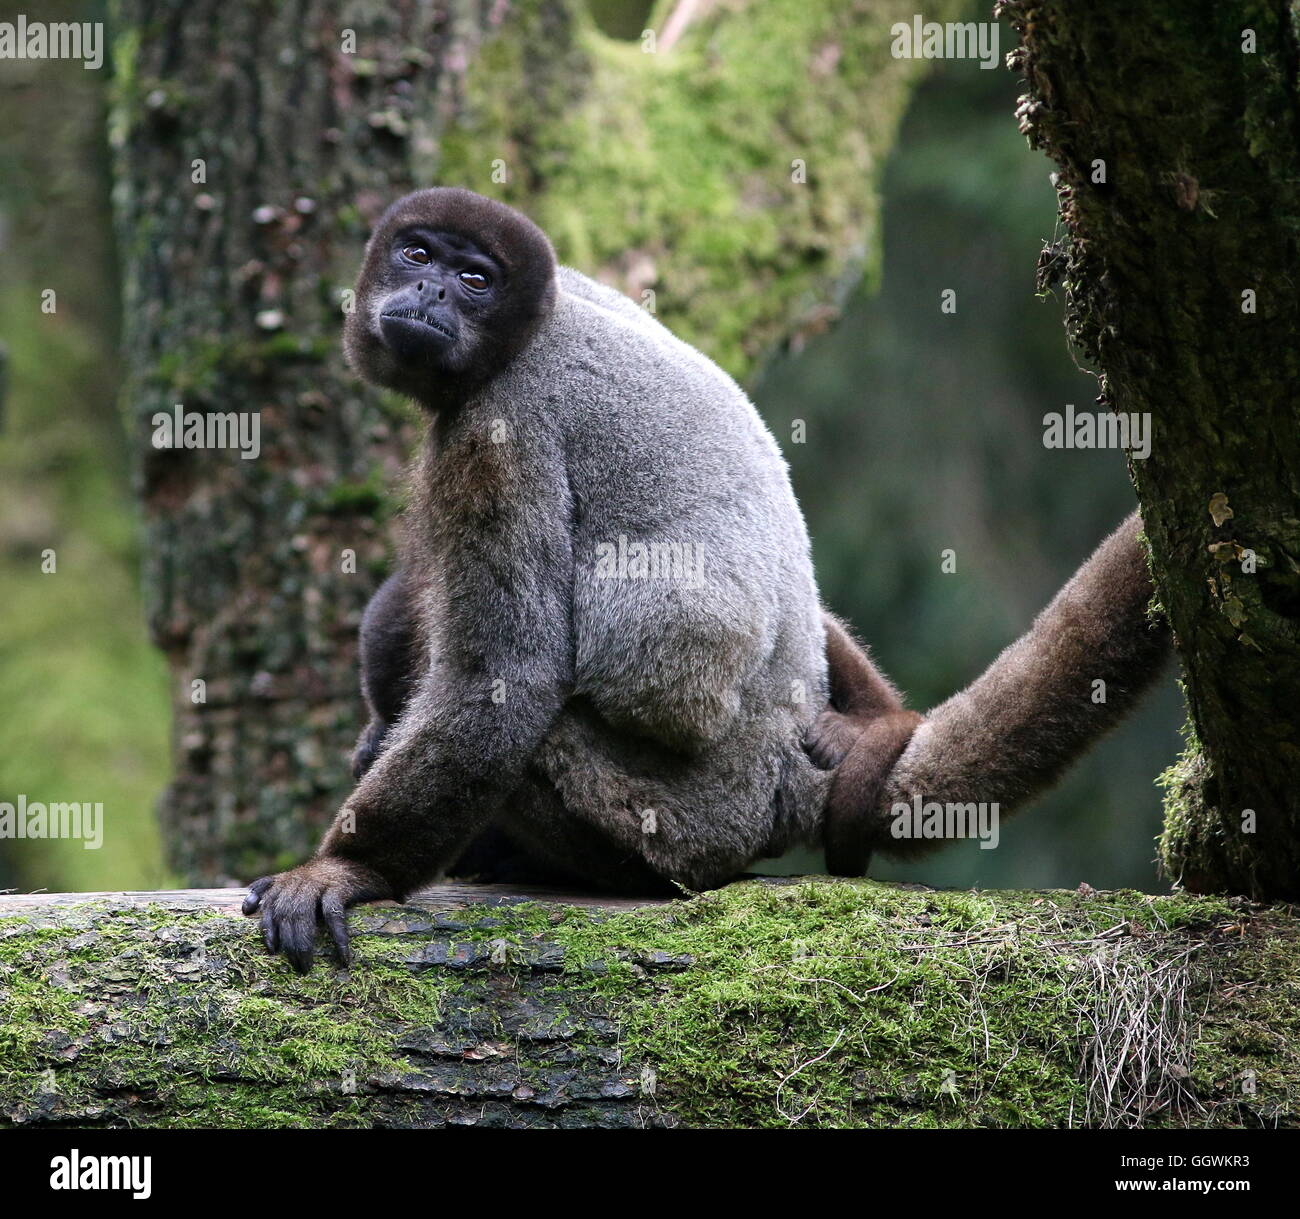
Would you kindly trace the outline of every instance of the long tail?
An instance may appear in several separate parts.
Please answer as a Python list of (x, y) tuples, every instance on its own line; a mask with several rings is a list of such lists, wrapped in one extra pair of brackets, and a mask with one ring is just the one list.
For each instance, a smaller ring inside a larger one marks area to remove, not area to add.
[(1082, 752), (1117, 723), (1161, 671), (1170, 651), (1167, 625), (1149, 618), (1148, 607), (1153, 590), (1139, 534), (1142, 522), (1135, 512), (1095, 551), (1035, 621), (1027, 633), (1006, 649), (974, 683), (928, 713), (880, 786), (875, 808), (858, 812), (876, 824), (871, 835), (875, 848), (894, 855), (911, 855), (942, 843), (891, 834), (891, 809), (920, 795), (925, 802), (997, 804), (1002, 815), (1053, 783)]

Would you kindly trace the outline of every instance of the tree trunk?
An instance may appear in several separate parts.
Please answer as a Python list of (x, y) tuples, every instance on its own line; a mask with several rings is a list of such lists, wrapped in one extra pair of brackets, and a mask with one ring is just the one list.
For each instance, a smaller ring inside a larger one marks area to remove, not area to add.
[(1030, 86), (1018, 112), (1023, 132), (1057, 162), (1062, 235), (1040, 262), (1042, 282), (1064, 284), (1069, 332), (1087, 361), (1101, 371), (1101, 410), (1151, 413), (1154, 440), (1148, 460), (1131, 459), (1160, 601), (1173, 627), (1185, 672), (1189, 714), (1188, 749), (1171, 774), (1161, 861), (1169, 876), (1193, 890), (1300, 897), (1300, 423), (1295, 404), (1300, 370), (1300, 308), (1296, 295), (1300, 184), (1295, 8), (1283, 0), (1247, 4), (1208, 0), (1154, 0), (1138, 9), (1114, 0), (1009, 0), (998, 7), (1022, 35), (1016, 62)]
[[(287, 866), (306, 855), (350, 783), (346, 762), (359, 723), (355, 639), (361, 611), (387, 565), (386, 514), (411, 436), (407, 410), (348, 377), (339, 352), (340, 308), (374, 216), (405, 189), (440, 182), (470, 185), (524, 207), (549, 231), (562, 257), (626, 290), (740, 376), (778, 341), (825, 325), (876, 244), (878, 174), (920, 62), (890, 58), (888, 25), (911, 16), (911, 0), (704, 7), (671, 44), (621, 43), (596, 34), (582, 0), (343, 5), (335, 0), (229, 6), (213, 0), (117, 0), (115, 44), (118, 225), (124, 266), (127, 399), (146, 515), (146, 578), (152, 631), (170, 660), (175, 704), (175, 778), (161, 805), (175, 865), (191, 883), (220, 883)], [(152, 447), (157, 415), (180, 405), (189, 413), (260, 412), (260, 454)], [(961, 9), (947, 0), (931, 16)]]
[(0, 1125), (224, 1127), (361, 1126), (1067, 1127), (1300, 1127), (1300, 1007), (1291, 995), (1300, 966), (1300, 931), (1287, 910), (1218, 899), (1117, 893), (958, 893), (819, 879), (739, 884), (689, 902), (593, 904), (560, 894), (509, 895), (489, 887), (437, 887), (404, 906), (370, 906), (350, 914), (358, 961), (348, 974), (322, 963), (301, 979), (262, 949), (255, 925), (234, 915), (240, 892), (0, 897)]

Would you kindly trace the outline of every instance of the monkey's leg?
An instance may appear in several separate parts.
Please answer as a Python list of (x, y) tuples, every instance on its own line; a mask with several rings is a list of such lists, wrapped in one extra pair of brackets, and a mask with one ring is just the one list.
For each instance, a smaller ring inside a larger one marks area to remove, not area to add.
[[(502, 815), (478, 834), (468, 845), (447, 872), (448, 877), (475, 881), (479, 883), (560, 887), (582, 887), (588, 880), (571, 866), (569, 854), (547, 852), (537, 848), (531, 836), (520, 834), (509, 819)], [(506, 803), (507, 808), (515, 808), (524, 798), (521, 793), (514, 793)]]
[(880, 717), (904, 710), (902, 699), (895, 687), (875, 666), (866, 648), (856, 640), (842, 621), (827, 611), (823, 611), (830, 692), (829, 708), (818, 717), (809, 730), (804, 744), (807, 751), (817, 765), (829, 770), (838, 767), (870, 723)]
[(369, 602), (363, 616), (360, 634), (361, 683), (370, 718), (354, 749), (352, 764), (353, 778), (360, 779), (383, 751), (386, 737), (400, 717), (419, 677), (421, 662), (418, 627), (411, 589), (406, 571), (401, 568), (388, 577)]
[(1019, 640), (1006, 649), (974, 683), (930, 712), (887, 777), (875, 807), (875, 847), (896, 855), (912, 855), (937, 844), (891, 833), (891, 809), (920, 795), (925, 802), (996, 804), (1003, 815), (1056, 780), (1073, 760), (1114, 725), (1160, 673), (1169, 653), (1169, 634), (1164, 622), (1152, 622), (1146, 613), (1153, 591), (1139, 534), (1142, 525), (1136, 512), (1101, 544)]
[[(524, 785), (508, 802), (501, 821), (513, 837), (526, 847), (530, 866), (523, 878), (524, 883), (560, 883), (635, 896), (677, 894), (678, 889), (646, 863), (638, 841), (633, 846), (609, 833), (606, 823), (583, 816), (579, 810), (566, 805), (560, 793), (539, 766), (531, 767)], [(533, 872), (543, 872), (548, 865), (555, 875), (555, 880), (534, 881)]]
[[(385, 749), (394, 725), (398, 722), (427, 662), (421, 644), (413, 589), (406, 569), (398, 569), (382, 584), (366, 607), (360, 630), (361, 685), (370, 716), (353, 753), (353, 778), (362, 779)], [(574, 882), (574, 876), (537, 860), (499, 826), (489, 826), (472, 841), (448, 873), (453, 876), (471, 877), (487, 883), (561, 884)]]

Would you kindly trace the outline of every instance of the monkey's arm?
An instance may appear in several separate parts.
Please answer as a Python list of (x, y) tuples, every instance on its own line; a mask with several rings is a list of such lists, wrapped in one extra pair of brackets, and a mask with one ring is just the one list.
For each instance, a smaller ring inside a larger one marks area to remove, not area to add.
[(403, 896), (443, 870), (521, 782), (524, 767), (560, 711), (570, 687), (564, 654), (540, 639), (533, 650), (511, 648), (498, 653), (481, 672), (457, 673), (437, 664), (422, 683), (394, 733), (388, 749), (358, 785), (323, 840), (317, 856), (345, 859), (379, 873), (395, 895)]
[[(300, 973), (310, 968), (317, 920), (323, 918), (344, 964), (350, 959), (344, 909), (360, 901), (403, 897), (449, 865), (521, 782), (524, 767), (562, 706), (567, 687), (556, 655), (538, 652), (523, 656), (501, 656), (483, 672), (452, 677), (443, 672), (420, 685), (390, 744), (343, 806), (313, 859), (289, 872), (255, 881), (244, 905), (245, 913), (261, 912), (266, 947), (283, 952)], [(502, 703), (494, 702), (494, 682), (500, 680), (507, 695)]]
[(896, 803), (910, 803), (915, 795), (940, 803), (995, 802), (1003, 815), (1056, 780), (1084, 750), (1118, 722), (1161, 671), (1170, 651), (1166, 624), (1149, 620), (1147, 611), (1153, 590), (1140, 537), (1141, 521), (1135, 512), (1096, 550), (1035, 621), (1027, 633), (1005, 650), (975, 682), (930, 712), (886, 778), (872, 809), (864, 810), (873, 822), (871, 837), (876, 848), (894, 855), (912, 855), (941, 843), (892, 836), (890, 811)]
[[(393, 730), (418, 686), (420, 673), (430, 662), (417, 616), (413, 575), (401, 567), (382, 584), (366, 607), (360, 634), (361, 686), (370, 717), (353, 753), (353, 777), (360, 780), (392, 742)], [(543, 862), (495, 823), (480, 831), (448, 871), (449, 875), (493, 883), (562, 885), (574, 882), (574, 877), (555, 865)]]
[[(344, 909), (358, 902), (406, 895), (444, 870), (519, 786), (526, 765), (557, 716), (572, 687), (571, 594), (572, 570), (565, 512), (522, 502), (521, 510), (549, 527), (517, 533), (508, 580), (498, 579), (496, 570), (464, 564), (435, 662), (422, 677), (379, 757), (343, 806), (313, 859), (291, 871), (254, 881), (243, 911), (261, 914), (265, 941), (270, 951), (282, 950), (298, 971), (310, 969), (317, 919), (324, 921), (344, 962), (349, 954)], [(518, 529), (518, 516), (502, 527)]]

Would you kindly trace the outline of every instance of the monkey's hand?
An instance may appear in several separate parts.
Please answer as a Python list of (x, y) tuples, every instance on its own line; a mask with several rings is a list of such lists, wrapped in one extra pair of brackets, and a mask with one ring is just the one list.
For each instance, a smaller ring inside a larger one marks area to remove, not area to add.
[(822, 769), (833, 770), (843, 761), (865, 729), (865, 723), (860, 719), (829, 708), (821, 713), (808, 730), (804, 742), (804, 748), (815, 764)]
[(318, 920), (325, 923), (343, 967), (350, 965), (351, 953), (344, 910), (356, 903), (395, 896), (390, 885), (375, 871), (341, 857), (321, 855), (290, 871), (254, 881), (241, 909), (246, 916), (260, 913), (264, 942), (270, 952), (282, 951), (296, 971), (305, 975), (311, 968)]

